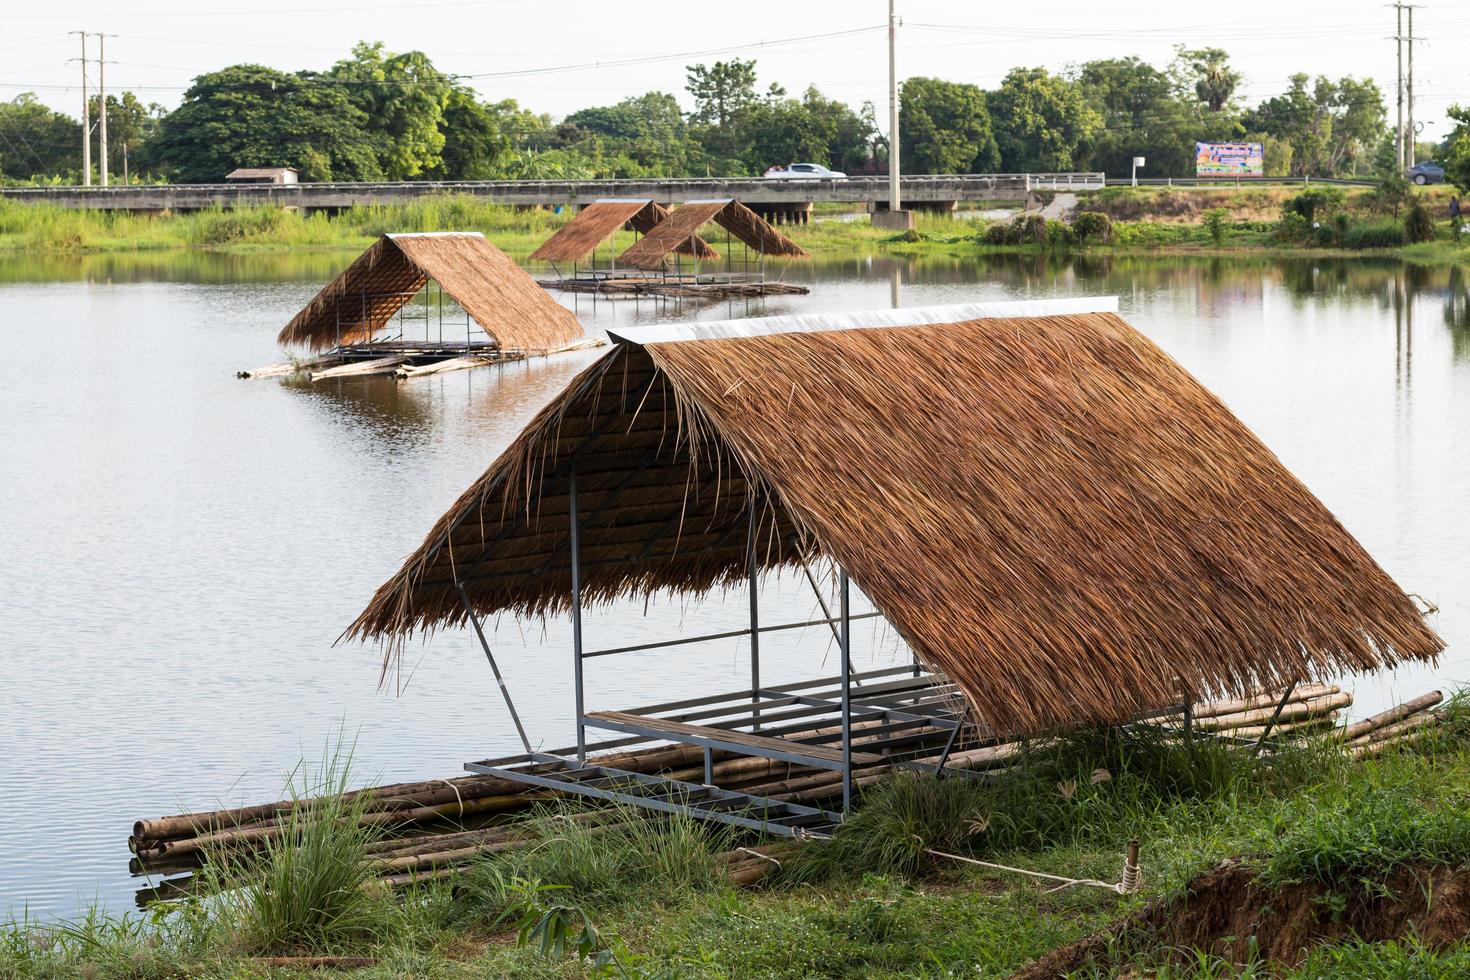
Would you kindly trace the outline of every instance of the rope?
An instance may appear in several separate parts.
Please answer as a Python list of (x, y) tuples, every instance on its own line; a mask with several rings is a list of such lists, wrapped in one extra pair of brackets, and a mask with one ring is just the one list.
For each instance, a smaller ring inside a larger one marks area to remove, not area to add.
[(450, 787), (454, 792), (456, 797), (456, 801), (459, 808), (459, 816), (463, 818), (464, 812), (464, 805), (462, 796), (456, 784), (450, 780), (445, 778), (440, 777), (436, 779)]
[(1140, 878), (1139, 866), (1125, 858), (1123, 878), (1118, 884), (1091, 879), (1072, 878), (989, 862), (957, 854), (941, 851), (925, 846), (921, 838), (915, 835), (924, 851), (929, 854), (979, 866), (1061, 883), (1047, 892), (1061, 891), (1066, 888), (1082, 885), (1102, 888), (1120, 894), (1129, 894), (1137, 889)]
[(737, 847), (735, 850), (769, 862), (773, 864), (778, 868), (782, 868), (782, 863), (773, 856), (767, 855), (748, 847)]

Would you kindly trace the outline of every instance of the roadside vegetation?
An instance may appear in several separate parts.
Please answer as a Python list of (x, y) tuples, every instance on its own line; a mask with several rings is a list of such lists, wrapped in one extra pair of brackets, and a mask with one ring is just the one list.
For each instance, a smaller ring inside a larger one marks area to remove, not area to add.
[[(714, 855), (738, 842), (736, 833), (678, 818), (653, 820), (631, 811), (597, 821), (570, 820), (570, 805), (551, 806), (531, 817), (535, 846), (486, 856), (467, 873), (392, 893), (373, 887), (360, 870), (370, 833), (357, 829), (339, 802), (305, 809), (286, 840), (261, 852), (218, 860), (217, 896), (195, 895), (139, 915), (88, 914), (70, 923), (19, 920), (0, 930), (0, 977), (292, 976), (267, 957), (331, 956), (342, 975), (357, 977), (610, 977), (1005, 976), (1057, 948), (1080, 942), (1074, 976), (1104, 976), (1131, 969), (1168, 977), (1456, 976), (1470, 963), (1463, 927), (1453, 938), (1403, 922), (1389, 935), (1314, 945), (1283, 963), (1229, 935), (1191, 946), (1169, 931), (1168, 923), (1207, 924), (1212, 913), (1189, 904), (1202, 882), (1230, 880), (1256, 897), (1297, 896), (1297, 911), (1329, 931), (1373, 901), (1424, 915), (1470, 915), (1470, 896), (1447, 887), (1426, 899), (1418, 883), (1461, 881), (1470, 871), (1470, 715), (1457, 698), (1441, 736), (1356, 764), (1323, 740), (1256, 761), (1204, 738), (1182, 745), (1148, 736), (1088, 731), (1033, 748), (1021, 763), (993, 782), (902, 776), (876, 785), (835, 840), (805, 844), (758, 887), (737, 889), (721, 874)], [(1126, 842), (1142, 841), (1143, 886), (1128, 897), (1090, 886), (1051, 891), (1052, 883), (934, 856), (928, 848), (1068, 877), (1118, 881)]]
[[(1470, 237), (1449, 213), (1450, 188), (1415, 189), (1403, 181), (1385, 181), (1373, 187), (1137, 188), (1116, 187), (1083, 195), (1069, 220), (1051, 220), (1018, 209), (919, 215), (917, 229), (897, 235), (872, 226), (865, 215), (833, 206), (821, 206), (806, 225), (783, 225), (781, 230), (814, 254), (974, 254), (978, 253), (1241, 254), (1397, 255), (1417, 262), (1470, 263)], [(464, 195), (443, 195), (400, 206), (358, 207), (308, 215), (276, 208), (244, 207), (165, 215), (69, 210), (46, 205), (0, 201), (0, 253), (56, 254), (187, 249), (228, 253), (359, 251), (384, 232), (479, 230), (512, 255), (524, 257), (574, 214), (573, 209), (511, 208)], [(634, 240), (631, 233), (622, 233), (597, 256), (604, 264)]]

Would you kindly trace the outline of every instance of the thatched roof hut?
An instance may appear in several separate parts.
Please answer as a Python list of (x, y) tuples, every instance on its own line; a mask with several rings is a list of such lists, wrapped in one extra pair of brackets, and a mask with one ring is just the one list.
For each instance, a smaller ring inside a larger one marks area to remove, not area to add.
[(687, 201), (618, 257), (618, 263), (642, 269), (660, 269), (669, 255), (696, 238), (700, 229), (713, 222), (726, 229), (733, 236), (761, 255), (794, 258), (807, 258), (808, 254), (764, 219), (741, 203), (730, 199)]
[(1239, 695), (1306, 679), (1433, 658), (1443, 646), (1411, 601), (1322, 504), (1214, 395), (1103, 302), (998, 304), (645, 327), (614, 333), (612, 349), (580, 374), (453, 506), (346, 632), (349, 637), (387, 639), (389, 654), (411, 633), (465, 622), (456, 581), (478, 614), (565, 611), (570, 599), (568, 474), (578, 480), (583, 594), (586, 603), (666, 589), (696, 592), (743, 581), (747, 571), (747, 500), (756, 494), (760, 563), (770, 569), (819, 552), (840, 564), (924, 663), (959, 685), (980, 717), (994, 729), (1027, 732), (1088, 722), (1106, 723), (1183, 699)]
[[(591, 257), (599, 246), (624, 228), (645, 235), (670, 215), (669, 209), (649, 199), (600, 199), (586, 206), (568, 223), (559, 229), (529, 257), (533, 260), (551, 262), (582, 262)], [(698, 236), (680, 242), (675, 250), (679, 253), (705, 259), (719, 258), (719, 253)]]
[(387, 234), (362, 254), (288, 323), (278, 336), (280, 344), (321, 350), (339, 343), (369, 342), (412, 297), (432, 279), (500, 346), (506, 350), (545, 351), (568, 345), (584, 335), (575, 314), (559, 304), (515, 262), (478, 232)]

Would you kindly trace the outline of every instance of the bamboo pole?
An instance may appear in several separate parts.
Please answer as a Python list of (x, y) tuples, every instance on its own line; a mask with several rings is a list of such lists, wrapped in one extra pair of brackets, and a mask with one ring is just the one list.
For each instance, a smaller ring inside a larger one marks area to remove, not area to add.
[(1424, 711), (1410, 716), (1402, 721), (1364, 734), (1348, 743), (1350, 747), (1356, 747), (1390, 739), (1426, 726), (1437, 724), (1444, 719), (1439, 713), (1432, 711)]
[(1366, 733), (1385, 727), (1403, 719), (1437, 705), (1444, 697), (1441, 691), (1433, 691), (1358, 722), (1345, 728), (1342, 734), (1344, 740), (1351, 741)]

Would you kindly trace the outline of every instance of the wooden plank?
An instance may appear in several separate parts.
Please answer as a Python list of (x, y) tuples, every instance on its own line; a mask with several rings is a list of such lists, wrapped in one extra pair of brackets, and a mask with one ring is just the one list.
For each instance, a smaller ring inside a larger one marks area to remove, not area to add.
[[(741, 732), (688, 724), (624, 712), (606, 711), (590, 713), (586, 716), (589, 720), (605, 720), (632, 727), (642, 728), (676, 737), (681, 735), (725, 742), (751, 749), (801, 755), (825, 761), (841, 763), (844, 759), (841, 750)], [(850, 755), (854, 762), (874, 763), (882, 761), (880, 756), (854, 752)]]

